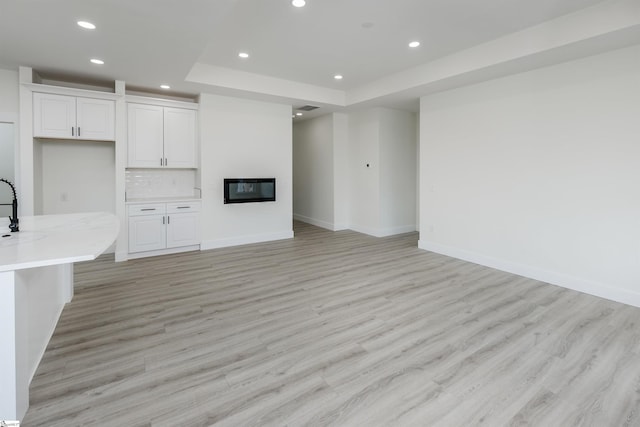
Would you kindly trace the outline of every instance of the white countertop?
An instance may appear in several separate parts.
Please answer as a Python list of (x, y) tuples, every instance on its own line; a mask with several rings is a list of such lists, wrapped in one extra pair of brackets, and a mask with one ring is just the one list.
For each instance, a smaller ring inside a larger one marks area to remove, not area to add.
[(184, 196), (182, 197), (165, 197), (143, 198), (131, 198), (126, 200), (126, 204), (154, 203), (180, 202), (185, 202), (200, 201), (201, 199), (200, 197), (190, 196)]
[(115, 215), (103, 212), (89, 213), (19, 217), (20, 232), (10, 233), (6, 225), (0, 226), (0, 272), (85, 261), (94, 259), (106, 250), (116, 240), (119, 229), (119, 222)]

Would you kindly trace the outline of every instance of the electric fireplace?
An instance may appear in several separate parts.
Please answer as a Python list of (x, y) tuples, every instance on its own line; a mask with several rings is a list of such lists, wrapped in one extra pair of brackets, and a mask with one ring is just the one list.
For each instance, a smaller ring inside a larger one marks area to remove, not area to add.
[(268, 202), (276, 200), (276, 182), (275, 178), (224, 178), (224, 204), (259, 202)]

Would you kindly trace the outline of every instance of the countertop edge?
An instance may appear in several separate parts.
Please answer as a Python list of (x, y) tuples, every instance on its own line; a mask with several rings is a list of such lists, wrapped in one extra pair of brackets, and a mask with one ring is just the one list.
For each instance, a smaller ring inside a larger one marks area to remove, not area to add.
[[(109, 248), (117, 238), (120, 227), (119, 221), (115, 215), (105, 212), (95, 212), (93, 213), (53, 215), (47, 215), (35, 217), (25, 217), (24, 225), (25, 232), (39, 232), (46, 234), (46, 238), (28, 241), (4, 248), (0, 253), (4, 252), (8, 257), (4, 259), (4, 264), (0, 259), (0, 273), (22, 270), (33, 268), (87, 261), (95, 259)], [(69, 232), (77, 236), (67, 247), (61, 248), (68, 240)], [(50, 224), (53, 220), (53, 228)], [(23, 224), (21, 220), (21, 229)]]
[(168, 197), (166, 198), (140, 198), (130, 199), (124, 202), (126, 205), (137, 204), (160, 203), (186, 202), (199, 202), (203, 199), (195, 197)]

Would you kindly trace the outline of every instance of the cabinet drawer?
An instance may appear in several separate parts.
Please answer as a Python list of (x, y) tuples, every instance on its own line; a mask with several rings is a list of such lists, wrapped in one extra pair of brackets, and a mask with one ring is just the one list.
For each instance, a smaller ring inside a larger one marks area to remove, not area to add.
[(192, 201), (190, 202), (174, 202), (166, 204), (167, 213), (170, 214), (182, 213), (193, 212), (199, 212), (201, 208), (201, 202), (197, 201)]
[(152, 204), (130, 205), (128, 207), (128, 215), (131, 216), (159, 215), (158, 214), (162, 215), (166, 213), (166, 209), (165, 204), (161, 203), (156, 204)]

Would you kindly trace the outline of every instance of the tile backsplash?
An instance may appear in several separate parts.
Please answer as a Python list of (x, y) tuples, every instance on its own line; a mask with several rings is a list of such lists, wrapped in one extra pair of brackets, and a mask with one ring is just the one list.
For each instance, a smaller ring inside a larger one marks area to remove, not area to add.
[(127, 169), (125, 174), (126, 184), (126, 199), (170, 197), (189, 197), (196, 196), (200, 193), (196, 188), (196, 171), (191, 169)]

